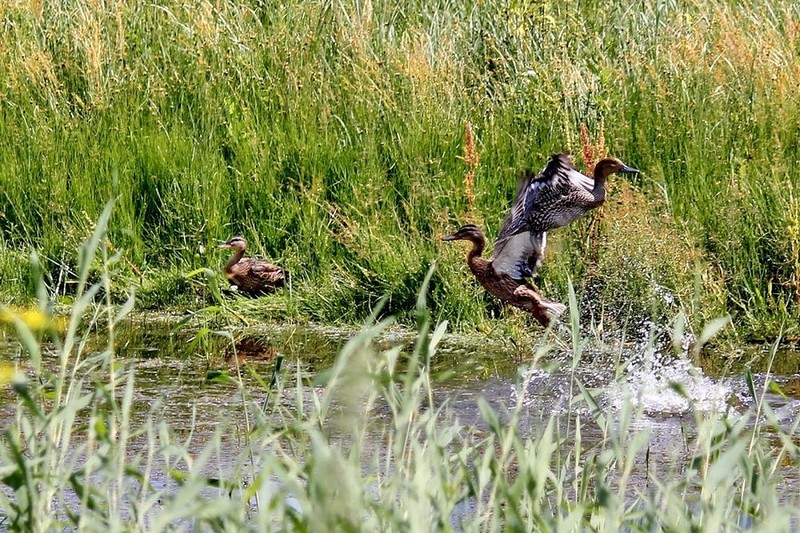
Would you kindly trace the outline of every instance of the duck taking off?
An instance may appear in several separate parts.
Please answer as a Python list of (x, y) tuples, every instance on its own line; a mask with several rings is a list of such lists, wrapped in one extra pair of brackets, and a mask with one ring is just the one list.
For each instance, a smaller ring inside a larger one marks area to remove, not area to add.
[(592, 177), (585, 175), (573, 166), (568, 155), (561, 153), (552, 156), (544, 169), (537, 175), (529, 174), (523, 177), (518, 186), (517, 193), (511, 212), (504, 222), (502, 233), (509, 232), (513, 235), (520, 231), (546, 231), (567, 225), (581, 217), (585, 213), (603, 204), (606, 198), (605, 184), (609, 175), (616, 173), (639, 173), (637, 169), (627, 166), (617, 158), (604, 158), (595, 165)]
[(572, 223), (588, 211), (603, 204), (606, 196), (605, 183), (608, 176), (616, 172), (638, 173), (638, 171), (613, 158), (602, 159), (595, 167), (592, 178), (576, 170), (566, 154), (555, 154), (539, 175), (527, 175), (520, 181), (512, 208), (502, 224), (500, 233), (496, 239), (492, 258), (488, 260), (481, 257), (486, 242), (483, 232), (475, 225), (466, 225), (453, 234), (442, 238), (446, 241), (468, 240), (473, 243), (467, 257), (468, 265), (480, 284), (491, 294), (509, 304), (531, 313), (538, 322), (546, 327), (566, 309), (565, 305), (544, 299), (525, 279), (533, 277), (542, 259), (546, 245), (546, 231)]
[(273, 292), (278, 288), (284, 285), (288, 272), (279, 266), (260, 259), (248, 258), (243, 259), (247, 246), (246, 240), (240, 236), (236, 236), (219, 245), (220, 248), (230, 248), (236, 250), (224, 269), (225, 276), (232, 285), (236, 285), (239, 291), (250, 296), (258, 296)]
[(481, 257), (486, 242), (483, 232), (476, 225), (471, 224), (461, 227), (455, 234), (444, 237), (443, 241), (466, 240), (472, 242), (472, 247), (468, 253), (467, 260), (470, 269), (485, 290), (504, 302), (529, 312), (545, 328), (557, 317), (567, 309), (564, 305), (544, 299), (524, 278), (532, 275), (543, 253), (545, 236), (544, 232), (528, 232), (510, 236), (502, 231), (495, 243), (494, 256), (489, 260)]

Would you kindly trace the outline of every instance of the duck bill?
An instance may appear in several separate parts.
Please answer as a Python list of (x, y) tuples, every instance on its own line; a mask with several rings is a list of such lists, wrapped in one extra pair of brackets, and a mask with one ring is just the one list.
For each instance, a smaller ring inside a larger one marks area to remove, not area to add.
[(623, 164), (623, 165), (619, 171), (617, 171), (621, 173), (636, 174), (640, 173), (641, 172), (637, 169)]
[(227, 242), (223, 242), (218, 245), (218, 248), (231, 248), (231, 245)]
[(455, 233), (450, 235), (446, 236), (441, 239), (443, 241), (453, 241), (458, 240), (458, 238)]

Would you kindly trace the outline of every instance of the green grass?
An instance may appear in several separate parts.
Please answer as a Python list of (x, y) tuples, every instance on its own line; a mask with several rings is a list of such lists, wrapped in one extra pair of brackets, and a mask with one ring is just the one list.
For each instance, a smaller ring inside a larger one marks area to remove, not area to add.
[[(609, 152), (644, 171), (630, 182), (637, 208), (630, 217), (612, 217), (627, 201), (615, 176), (602, 238), (585, 247), (588, 219), (551, 235), (551, 250), (540, 282), (546, 294), (565, 299), (568, 276), (574, 280), (588, 317), (622, 324), (628, 313), (662, 319), (683, 311), (696, 329), (709, 318), (730, 312), (743, 336), (769, 339), (797, 321), (800, 289), (800, 210), (797, 203), (800, 107), (797, 100), (800, 11), (794, 2), (704, 2), (559, 5), (555, 3), (434, 1), (361, 3), (240, 1), (191, 5), (169, 1), (102, 4), (83, 1), (44, 7), (38, 3), (10, 2), (0, 7), (0, 289), (4, 301), (24, 302), (34, 295), (17, 258), (39, 253), (52, 292), (72, 294), (76, 269), (72, 255), (109, 198), (117, 198), (108, 236), (112, 247), (123, 252), (128, 281), (141, 286), (144, 307), (192, 306), (196, 296), (183, 293), (173, 275), (224, 264), (215, 242), (242, 233), (256, 254), (284, 263), (294, 274), (292, 313), (310, 320), (359, 322), (388, 293), (387, 316), (411, 310), (429, 264), (436, 259), (430, 308), (459, 328), (480, 327), (497, 307), (475, 290), (458, 247), (444, 247), (438, 238), (468, 220), (481, 224), (490, 236), (496, 234), (522, 168), (540, 168), (553, 151), (580, 152), (579, 125), (584, 122), (595, 136), (603, 132)], [(464, 119), (473, 123), (479, 157), (472, 201), (465, 190)], [(671, 304), (658, 298), (656, 285), (676, 296)]]
[[(131, 311), (133, 304), (95, 303), (97, 293), (109, 294), (121, 264), (102, 250), (110, 210), (105, 210), (94, 233), (81, 248), (73, 311), (63, 324), (47, 324), (46, 313), (2, 313), (2, 320), (13, 324), (26, 358), (27, 373), (0, 363), (0, 386), (13, 386), (16, 416), (0, 437), (0, 527), (13, 531), (169, 531), (179, 529), (219, 531), (496, 531), (519, 530), (568, 531), (791, 531), (798, 522), (798, 494), (783, 487), (783, 473), (796, 467), (800, 454), (795, 436), (800, 420), (783, 426), (748, 373), (747, 384), (754, 405), (739, 416), (693, 411), (684, 439), (688, 458), (671, 469), (646, 469), (647, 487), (634, 481), (649, 454), (650, 434), (641, 423), (642, 412), (628, 402), (617, 411), (603, 411), (576, 373), (586, 343), (577, 326), (580, 319), (574, 294), (570, 296), (572, 348), (567, 412), (541, 413), (541, 423), (523, 435), (520, 429), (526, 380), (518, 382), (518, 401), (502, 419), (484, 400), (477, 400), (481, 421), (475, 426), (460, 423), (435, 393), (439, 385), (429, 371), (449, 324), (433, 322), (426, 304), (432, 270), (425, 277), (414, 312), (418, 322), (414, 348), (380, 348), (375, 341), (393, 320), (370, 321), (341, 350), (332, 366), (309, 381), (300, 369), (275, 371), (273, 384), (265, 375), (244, 380), (241, 369), (228, 380), (238, 399), (225, 407), (247, 413), (242, 427), (232, 427), (227, 413), (221, 413), (217, 430), (209, 437), (169, 425), (164, 406), (155, 403), (149, 413), (132, 412), (137, 377), (133, 363), (116, 356), (115, 341), (118, 327)], [(42, 344), (35, 336), (41, 335), (58, 361), (54, 369), (42, 363)], [(98, 283), (89, 283), (93, 258), (101, 262)], [(107, 348), (99, 353), (91, 349), (98, 334), (107, 338)], [(544, 345), (530, 362), (538, 365), (551, 348)], [(214, 332), (233, 341), (231, 329)], [(600, 435), (589, 444), (587, 434)]]

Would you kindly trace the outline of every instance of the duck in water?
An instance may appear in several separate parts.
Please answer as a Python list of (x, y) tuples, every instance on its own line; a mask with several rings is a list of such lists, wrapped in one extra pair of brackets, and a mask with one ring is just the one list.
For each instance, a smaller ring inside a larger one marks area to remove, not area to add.
[(250, 296), (258, 296), (270, 293), (283, 286), (288, 275), (287, 271), (281, 267), (263, 260), (251, 258), (243, 258), (247, 247), (246, 240), (240, 236), (236, 236), (219, 245), (220, 248), (230, 248), (236, 250), (224, 269), (225, 276), (231, 284), (236, 286), (239, 291)]
[(603, 204), (606, 196), (605, 183), (607, 177), (616, 172), (639, 172), (614, 158), (602, 159), (595, 167), (592, 179), (575, 169), (566, 154), (557, 154), (552, 157), (543, 171), (537, 175), (527, 175), (520, 181), (512, 208), (503, 223), (495, 244), (492, 259), (481, 258), (487, 240), (481, 229), (472, 224), (464, 226), (455, 233), (444, 237), (443, 241), (468, 240), (473, 244), (466, 258), (470, 269), (485, 290), (504, 302), (529, 312), (544, 328), (567, 309), (565, 305), (543, 298), (526, 279), (534, 276), (543, 256), (546, 245), (546, 231), (569, 224), (590, 210)]

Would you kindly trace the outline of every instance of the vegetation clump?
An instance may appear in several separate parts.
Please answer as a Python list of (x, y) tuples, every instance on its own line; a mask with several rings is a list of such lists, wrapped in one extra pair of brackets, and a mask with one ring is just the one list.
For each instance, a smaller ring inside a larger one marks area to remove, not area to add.
[[(45, 6), (40, 2), (5, 2), (0, 9), (0, 289), (4, 301), (21, 303), (34, 297), (31, 284), (20, 281), (16, 262), (5, 257), (38, 253), (53, 293), (73, 293), (77, 266), (71, 256), (110, 197), (118, 198), (108, 241), (123, 253), (129, 282), (140, 285), (145, 307), (163, 306), (169, 273), (223, 265), (214, 244), (235, 233), (248, 239), (256, 255), (271, 257), (292, 272), (297, 316), (323, 321), (364, 319), (381, 296), (390, 294), (385, 313), (402, 313), (414, 306), (415, 293), (431, 260), (444, 262), (434, 277), (431, 308), (461, 328), (479, 326), (491, 313), (463, 278), (454, 253), (441, 249), (437, 239), (468, 220), (497, 231), (522, 170), (541, 167), (552, 152), (580, 152), (579, 125), (604, 132), (607, 151), (644, 171), (630, 186), (644, 197), (650, 223), (676, 231), (693, 251), (668, 253), (640, 273), (628, 268), (624, 285), (614, 281), (629, 247), (601, 239), (592, 243), (608, 268), (593, 271), (594, 278), (574, 282), (626, 291), (628, 302), (665, 285), (694, 324), (723, 312), (731, 313), (739, 331), (750, 337), (776, 337), (782, 325), (798, 322), (800, 249), (796, 244), (798, 167), (799, 12), (796, 3), (703, 1), (628, 5), (420, 0), (406, 4), (250, 1), (187, 3), (164, 0), (105, 3), (83, 1)], [(550, 293), (566, 294), (567, 273), (583, 272), (582, 233), (569, 231), (541, 280)], [(684, 275), (686, 254), (697, 254), (696, 275)], [(632, 247), (644, 249), (648, 235), (624, 235)], [(632, 310), (648, 314), (654, 305), (647, 297)], [(175, 295), (175, 307), (193, 301), (194, 295)]]

